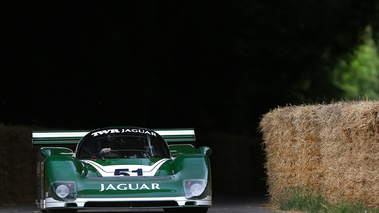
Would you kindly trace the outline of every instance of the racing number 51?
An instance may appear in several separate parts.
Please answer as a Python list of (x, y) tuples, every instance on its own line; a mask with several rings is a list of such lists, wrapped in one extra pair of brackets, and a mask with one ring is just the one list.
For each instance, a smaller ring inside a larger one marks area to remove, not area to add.
[[(115, 169), (114, 175), (117, 176), (130, 176), (129, 171), (129, 169)], [(136, 169), (138, 170), (134, 170), (130, 171), (133, 173), (137, 173), (137, 176), (143, 176), (143, 170), (141, 169)]]

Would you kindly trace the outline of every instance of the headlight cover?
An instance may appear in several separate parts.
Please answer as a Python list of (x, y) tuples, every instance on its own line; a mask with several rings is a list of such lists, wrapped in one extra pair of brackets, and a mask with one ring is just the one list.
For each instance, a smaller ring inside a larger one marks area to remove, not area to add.
[(57, 196), (63, 199), (67, 197), (69, 194), (69, 190), (68, 186), (67, 186), (63, 184), (59, 185), (56, 189), (56, 192)]
[(71, 201), (76, 200), (77, 196), (76, 182), (70, 181), (57, 181), (59, 182), (54, 182), (50, 188), (51, 191), (53, 191), (53, 193), (49, 193), (53, 195), (53, 198), (58, 200), (65, 201)]
[(184, 180), (184, 186), (185, 196), (188, 200), (190, 198), (194, 199), (199, 198), (204, 198), (202, 197), (205, 193), (207, 188), (207, 181), (203, 179), (191, 179), (187, 180)]

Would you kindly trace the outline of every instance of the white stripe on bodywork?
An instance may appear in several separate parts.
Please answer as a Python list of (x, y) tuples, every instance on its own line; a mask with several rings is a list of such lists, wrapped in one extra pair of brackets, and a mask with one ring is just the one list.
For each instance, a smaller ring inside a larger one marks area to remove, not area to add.
[(46, 198), (46, 204), (41, 205), (44, 206), (41, 208), (49, 208), (66, 207), (67, 202), (68, 203), (76, 203), (78, 208), (84, 208), (85, 203), (88, 202), (118, 202), (139, 201), (175, 201), (178, 203), (178, 207), (184, 207), (186, 202), (189, 201), (195, 202), (197, 206), (206, 206), (211, 207), (212, 205), (212, 196), (207, 196), (206, 198), (202, 199), (188, 199), (183, 196), (179, 196), (177, 197), (156, 197), (134, 198), (77, 198), (76, 200), (72, 202), (58, 201), (50, 197)]
[[(83, 131), (81, 132), (36, 132), (32, 133), (32, 137), (35, 138), (42, 138), (65, 137), (83, 137), (88, 133), (90, 132), (86, 131)], [(159, 131), (154, 131), (156, 132), (160, 135), (164, 136), (177, 135), (193, 135), (195, 134), (194, 130), (157, 130)]]
[(83, 137), (89, 132), (54, 132), (48, 133), (46, 132), (40, 133), (36, 132), (38, 133), (33, 133), (32, 136), (34, 138), (46, 138), (63, 137), (61, 138), (70, 137)]
[(103, 177), (113, 177), (116, 169), (129, 169), (129, 170), (128, 174), (131, 176), (135, 176), (139, 175), (135, 172), (131, 172), (140, 169), (144, 170), (143, 171), (143, 176), (154, 176), (155, 174), (158, 170), (168, 159), (162, 159), (150, 166), (144, 165), (119, 165), (103, 166), (93, 161), (87, 160), (83, 160), (83, 162), (87, 163), (94, 167)]
[(193, 135), (195, 134), (194, 130), (159, 130), (161, 131), (157, 130), (159, 131), (154, 131), (156, 132), (160, 135), (162, 136), (169, 135)]

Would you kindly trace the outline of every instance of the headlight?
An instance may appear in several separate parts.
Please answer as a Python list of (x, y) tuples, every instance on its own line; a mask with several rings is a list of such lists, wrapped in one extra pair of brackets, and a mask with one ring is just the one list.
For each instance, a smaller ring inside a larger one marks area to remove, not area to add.
[(203, 192), (205, 188), (206, 187), (204, 187), (198, 183), (194, 183), (196, 184), (192, 184), (190, 187), (190, 192), (191, 192), (193, 196), (200, 196)]
[(64, 198), (68, 196), (69, 194), (69, 190), (68, 186), (64, 185), (60, 185), (56, 188), (56, 192), (57, 196), (61, 197), (59, 198)]
[(51, 185), (49, 194), (55, 199), (63, 201), (69, 201), (76, 200), (77, 195), (76, 182), (70, 181), (58, 181), (56, 182), (55, 182)]
[(207, 183), (206, 180), (200, 179), (194, 179), (192, 180), (186, 180), (184, 181), (184, 185), (185, 197), (188, 198), (197, 198), (204, 194), (205, 191), (207, 187)]

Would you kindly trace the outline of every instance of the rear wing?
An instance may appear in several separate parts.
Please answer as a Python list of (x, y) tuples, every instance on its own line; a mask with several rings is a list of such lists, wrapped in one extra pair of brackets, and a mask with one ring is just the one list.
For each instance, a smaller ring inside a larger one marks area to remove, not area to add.
[[(88, 130), (82, 130), (78, 131), (32, 131), (32, 144), (35, 145), (76, 145), (80, 140), (83, 137), (91, 131)], [(169, 145), (176, 144), (194, 144), (196, 140), (195, 136), (195, 132), (193, 128), (187, 128), (185, 129), (155, 129), (154, 131), (163, 137)]]

